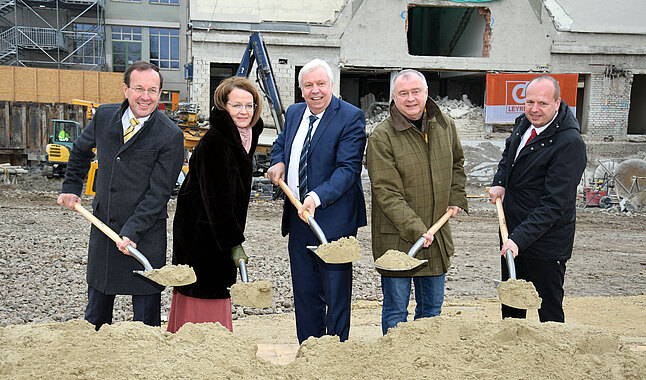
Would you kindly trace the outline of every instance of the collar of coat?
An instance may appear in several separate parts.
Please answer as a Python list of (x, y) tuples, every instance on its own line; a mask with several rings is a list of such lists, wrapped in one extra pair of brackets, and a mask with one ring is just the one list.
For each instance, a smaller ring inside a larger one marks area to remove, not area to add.
[[(118, 115), (118, 120), (120, 121), (129, 106), (129, 104), (128, 99), (125, 99), (122, 103), (119, 110)], [(150, 115), (149, 114), (150, 117), (144, 122), (144, 126), (149, 124), (153, 122), (157, 115), (157, 109), (156, 107)]]
[[(238, 146), (242, 146), (241, 138), (238, 129), (229, 113), (225, 110), (214, 108), (210, 115), (209, 121), (210, 129), (218, 132), (226, 142), (237, 147)], [(255, 149), (255, 143), (260, 135), (264, 127), (263, 121), (260, 117), (252, 129), (252, 145), (249, 154), (253, 154), (253, 150)]]
[[(395, 105), (394, 100), (391, 100), (389, 108), (391, 118), (393, 122), (394, 128), (398, 131), (403, 131), (409, 128), (414, 127), (414, 124), (408, 119), (399, 111)], [(440, 109), (438, 105), (429, 97), (427, 97), (424, 116), (425, 120), (431, 119), (440, 113)]]

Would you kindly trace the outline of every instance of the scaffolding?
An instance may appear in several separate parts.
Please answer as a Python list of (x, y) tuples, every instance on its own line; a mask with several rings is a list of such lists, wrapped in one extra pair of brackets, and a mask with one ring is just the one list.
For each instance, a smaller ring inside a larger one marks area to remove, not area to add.
[(106, 71), (105, 48), (105, 0), (0, 0), (0, 64), (14, 66), (88, 70), (93, 71)]

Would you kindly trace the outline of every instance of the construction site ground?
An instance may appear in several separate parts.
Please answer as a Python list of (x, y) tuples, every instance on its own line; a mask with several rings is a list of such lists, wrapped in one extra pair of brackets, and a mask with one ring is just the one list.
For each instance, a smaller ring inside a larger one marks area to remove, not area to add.
[[(446, 297), (441, 317), (433, 322), (414, 322), (386, 340), (380, 336), (381, 295), (379, 277), (373, 267), (369, 227), (360, 228), (358, 236), (363, 257), (353, 264), (353, 302), (350, 343), (341, 344), (324, 340), (309, 341), (299, 349), (296, 338), (286, 237), (279, 235), (283, 201), (251, 202), (244, 246), (249, 257), (249, 280), (271, 280), (275, 291), (273, 307), (256, 311), (233, 305), (234, 321), (233, 335), (214, 326), (207, 330), (188, 330), (174, 338), (167, 332), (137, 324), (122, 325), (93, 334), (91, 326), (73, 320), (82, 319), (86, 302), (85, 266), (89, 224), (81, 215), (56, 205), (61, 179), (49, 180), (35, 173), (19, 177), (16, 184), (0, 185), (0, 322), (0, 377), (39, 377), (67, 373), (75, 377), (123, 378), (196, 377), (206, 374), (220, 378), (337, 378), (346, 372), (350, 378), (428, 378), (421, 374), (436, 373), (462, 378), (532, 377), (556, 371), (554, 378), (593, 378), (604, 374), (612, 378), (645, 378), (646, 370), (646, 212), (628, 213), (591, 207), (579, 209), (573, 256), (568, 262), (565, 283), (566, 326), (538, 325), (536, 311), (530, 311), (526, 322), (500, 322), (500, 307), (492, 280), (500, 277), (496, 208), (483, 198), (470, 198), (470, 214), (463, 213), (451, 221), (456, 251), (446, 280)], [(468, 194), (483, 195), (487, 172), (495, 168), (502, 140), (465, 143), (468, 172), (474, 172), (468, 187)], [(620, 157), (617, 147), (589, 158), (593, 170), (598, 159), (643, 158), (643, 151), (628, 144)], [(117, 296), (114, 316), (115, 322), (132, 320), (131, 299)], [(167, 318), (170, 302), (170, 288), (162, 293), (162, 315)], [(171, 244), (175, 200), (169, 202), (169, 248)], [(510, 352), (522, 352), (524, 358), (495, 362)], [(98, 362), (91, 366), (75, 356), (86, 354)], [(370, 214), (369, 184), (366, 179), (366, 197)], [(360, 365), (347, 359), (355, 356), (365, 361)], [(83, 204), (89, 208), (92, 198), (84, 197)], [(601, 143), (592, 149), (598, 152), (604, 150)], [(104, 356), (89, 353), (105, 351)], [(202, 364), (205, 355), (213, 357)]]

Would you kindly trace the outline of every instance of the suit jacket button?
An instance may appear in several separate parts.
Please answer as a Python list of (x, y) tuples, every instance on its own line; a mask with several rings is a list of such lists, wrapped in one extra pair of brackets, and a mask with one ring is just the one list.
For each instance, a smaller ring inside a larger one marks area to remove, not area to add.
[(115, 218), (110, 218), (109, 221), (110, 223), (114, 223), (115, 222)]
[(534, 148), (535, 147), (530, 147), (530, 151), (531, 149), (533, 152)]
[(542, 148), (544, 145), (544, 143), (541, 143)]
[(116, 161), (119, 162), (120, 162), (120, 157), (116, 157)]

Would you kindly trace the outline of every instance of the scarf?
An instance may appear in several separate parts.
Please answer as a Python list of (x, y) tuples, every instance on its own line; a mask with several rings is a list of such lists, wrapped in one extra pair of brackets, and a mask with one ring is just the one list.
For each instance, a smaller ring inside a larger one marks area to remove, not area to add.
[(238, 127), (239, 134), (242, 141), (242, 145), (245, 149), (248, 154), (251, 146), (252, 138), (252, 127), (250, 126), (245, 128), (240, 128)]

